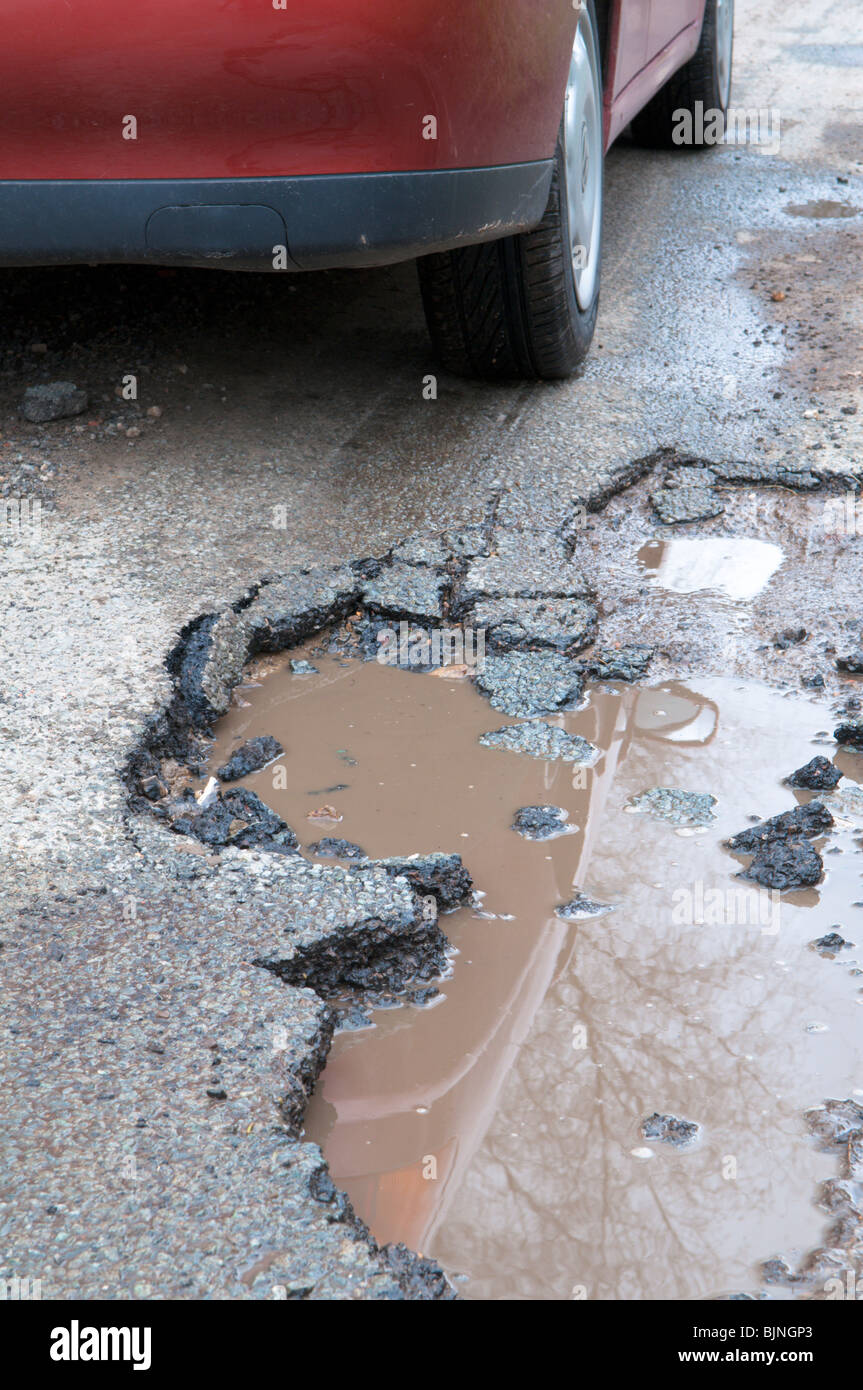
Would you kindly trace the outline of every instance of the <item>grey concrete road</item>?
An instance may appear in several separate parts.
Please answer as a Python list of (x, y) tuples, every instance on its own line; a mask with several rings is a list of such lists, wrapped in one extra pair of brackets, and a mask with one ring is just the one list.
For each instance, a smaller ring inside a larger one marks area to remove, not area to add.
[[(277, 1080), (243, 1041), (274, 1017), (284, 990), (298, 1058), (326, 1048), (323, 1007), (245, 964), (261, 946), (252, 894), (237, 908), (221, 871), (188, 871), (188, 858), (130, 820), (118, 769), (170, 691), (164, 660), (186, 621), (230, 604), (265, 574), (384, 551), (399, 537), (484, 518), (497, 497), (510, 524), (551, 529), (579, 501), (594, 502), (625, 485), (660, 446), (714, 460), (786, 461), (844, 475), (860, 470), (861, 322), (858, 279), (863, 180), (860, 144), (862, 47), (849, 43), (848, 9), (837, 0), (741, 0), (737, 22), (735, 106), (779, 113), (780, 148), (727, 147), (707, 153), (648, 154), (622, 140), (607, 159), (607, 230), (600, 325), (583, 377), (564, 385), (490, 388), (439, 375), (437, 400), (423, 399), (423, 379), (434, 370), (412, 268), (283, 278), (117, 268), (0, 272), (0, 496), (41, 502), (41, 526), (7, 526), (0, 540), (3, 622), (0, 678), (2, 913), (9, 1003), (5, 1095), (14, 1086), (15, 1182), (5, 1159), (0, 1220), (9, 1275), (42, 1277), (46, 1294), (272, 1296), (273, 1287), (321, 1297), (440, 1295), (433, 1273), (379, 1257), (335, 1211), (315, 1154), (289, 1137), (257, 1139), (275, 1089), (290, 1090), (295, 1074), (282, 1055)], [(91, 410), (73, 421), (29, 426), (17, 412), (26, 385), (72, 379), (90, 392)], [(202, 1055), (228, 1030), (242, 1099), (228, 1121), (201, 1096)], [(280, 1227), (284, 1261), (258, 1267), (254, 1252), (269, 1230), (282, 1183), (288, 1196)], [(134, 1058), (155, 1042), (155, 1026), (178, 1040), (169, 1062), (145, 1079)], [(190, 993), (210, 972), (207, 993), (219, 1024), (182, 1022)], [(135, 1129), (150, 1136), (137, 1161), (152, 1180), (134, 1186)], [(214, 1199), (200, 1243), (188, 1239), (208, 1192)], [(129, 373), (140, 383), (135, 403), (117, 394)], [(172, 1111), (171, 1121), (147, 1130), (153, 1115)], [(107, 1089), (92, 1085), (99, 1057)], [(58, 1022), (67, 1002), (75, 1027)], [(159, 1088), (180, 1098), (164, 1107)]]

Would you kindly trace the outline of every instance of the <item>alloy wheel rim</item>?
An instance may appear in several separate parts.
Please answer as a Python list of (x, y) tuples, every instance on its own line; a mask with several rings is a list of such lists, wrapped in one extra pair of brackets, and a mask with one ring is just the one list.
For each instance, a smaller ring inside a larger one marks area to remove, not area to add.
[(564, 119), (564, 151), (569, 240), (577, 302), (583, 313), (591, 307), (597, 295), (602, 211), (602, 96), (598, 50), (592, 24), (586, 8), (582, 6), (575, 35), (566, 92)]
[(734, 0), (717, 0), (716, 23), (717, 80), (721, 107), (723, 111), (727, 109), (730, 97), (733, 39)]

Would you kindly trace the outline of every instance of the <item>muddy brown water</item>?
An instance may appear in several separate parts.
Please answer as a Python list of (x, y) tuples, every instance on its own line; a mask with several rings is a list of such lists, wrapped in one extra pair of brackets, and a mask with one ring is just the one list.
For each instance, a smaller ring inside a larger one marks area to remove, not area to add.
[(821, 199), (799, 204), (788, 204), (784, 210), (791, 215), (815, 219), (832, 218), (848, 218), (856, 216), (861, 210), (857, 207), (835, 200)]
[[(287, 656), (259, 660), (218, 730), (211, 767), (248, 737), (273, 733), (287, 750), (277, 763), (243, 780), (292, 825), (304, 848), (324, 834), (348, 838), (373, 856), (457, 850), (483, 893), (482, 909), (464, 908), (441, 919), (456, 952), (433, 1005), (375, 1010), (373, 1027), (338, 1034), (307, 1115), (306, 1136), (322, 1145), (334, 1178), (380, 1242), (399, 1240), (441, 1261), (465, 1297), (496, 1299), (699, 1298), (758, 1285), (757, 1262), (780, 1252), (791, 1260), (820, 1242), (827, 1218), (815, 1205), (819, 1181), (837, 1174), (835, 1160), (811, 1146), (801, 1112), (829, 1097), (863, 1096), (863, 976), (863, 912), (859, 829), (845, 823), (824, 843), (826, 878), (817, 889), (783, 895), (780, 905), (734, 878), (742, 863), (720, 845), (726, 835), (796, 804), (781, 778), (819, 752), (831, 755), (833, 719), (826, 703), (731, 679), (707, 678), (649, 688), (613, 685), (592, 688), (582, 709), (550, 720), (595, 742), (603, 756), (588, 770), (479, 746), (478, 735), (513, 721), (494, 711), (468, 681), (323, 656), (311, 650), (318, 675), (292, 675)], [(630, 797), (658, 784), (715, 795), (715, 821), (699, 832), (626, 810)], [(539, 803), (564, 807), (575, 831), (551, 841), (527, 841), (510, 828), (516, 809)], [(640, 1123), (655, 1110), (695, 1120), (704, 1128), (687, 1152), (641, 1137)], [(553, 912), (576, 888), (615, 908), (606, 916), (566, 923)], [(808, 945), (835, 925), (860, 947), (831, 962)], [(336, 824), (307, 819), (324, 804), (342, 816)], [(863, 759), (839, 755), (847, 774), (861, 778)]]

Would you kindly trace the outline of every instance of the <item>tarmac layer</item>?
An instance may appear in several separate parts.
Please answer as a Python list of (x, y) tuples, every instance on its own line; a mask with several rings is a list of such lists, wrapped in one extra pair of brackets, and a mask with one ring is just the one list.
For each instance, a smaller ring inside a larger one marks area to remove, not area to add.
[[(399, 541), (455, 527), (468, 534), (457, 559), (494, 527), (513, 567), (555, 563), (575, 549), (573, 601), (596, 605), (600, 647), (656, 647), (650, 678), (685, 669), (760, 670), (772, 681), (809, 675), (807, 644), (764, 652), (711, 600), (711, 625), (684, 629), (686, 596), (672, 595), (648, 610), (622, 543), (663, 525), (649, 492), (723, 513), (674, 526), (758, 535), (798, 556), (778, 605), (765, 599), (757, 623), (781, 633), (807, 604), (806, 627), (836, 646), (860, 612), (856, 535), (847, 532), (813, 564), (800, 543), (824, 498), (847, 494), (860, 462), (860, 317), (853, 300), (862, 196), (852, 67), (842, 61), (846, 19), (836, 5), (820, 0), (801, 18), (779, 2), (738, 4), (735, 102), (782, 110), (783, 136), (778, 152), (731, 146), (703, 155), (650, 154), (621, 141), (606, 161), (606, 243), (600, 329), (583, 377), (564, 386), (487, 388), (439, 375), (436, 401), (422, 399), (431, 359), (411, 268), (279, 279), (114, 267), (1, 273), (5, 352), (0, 365), (0, 492), (21, 518), (0, 537), (2, 882), (3, 1092), (7, 1100), (0, 1201), (4, 1277), (42, 1278), (44, 1297), (448, 1297), (441, 1275), (409, 1255), (377, 1251), (327, 1184), (318, 1151), (295, 1138), (300, 1111), (328, 1045), (326, 1003), (253, 962), (281, 963), (309, 931), (323, 940), (373, 920), (392, 938), (416, 930), (416, 896), (405, 882), (374, 868), (314, 870), (289, 856), (229, 847), (216, 860), (130, 802), (124, 772), (177, 700), (177, 646), (207, 629), (208, 678), (192, 683), (203, 718), (216, 709), (247, 654), (243, 613), (262, 613), (282, 577), (296, 596), (305, 570), (343, 572), (347, 557), (388, 556)], [(433, 618), (446, 594), (433, 579), (396, 592), (354, 568), (340, 601), (386, 612)], [(33, 424), (19, 412), (27, 387), (64, 380), (88, 390), (91, 409), (73, 418)], [(736, 461), (825, 479), (814, 493), (763, 488), (727, 475)], [(416, 543), (383, 578), (419, 581)], [(819, 652), (818, 673), (842, 694), (830, 653)], [(505, 591), (485, 569), (477, 577), (492, 603)], [(138, 400), (121, 399), (126, 374), (138, 376)]]

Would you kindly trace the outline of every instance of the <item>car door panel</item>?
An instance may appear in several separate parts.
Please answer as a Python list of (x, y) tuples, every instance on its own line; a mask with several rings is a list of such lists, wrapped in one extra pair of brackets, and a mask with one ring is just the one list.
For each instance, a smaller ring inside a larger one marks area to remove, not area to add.
[(609, 74), (612, 98), (617, 96), (644, 66), (648, 59), (648, 47), (651, 0), (619, 0), (612, 15), (610, 40), (613, 57), (613, 72)]
[(701, 24), (704, 10), (704, 0), (650, 0), (649, 29), (648, 43), (651, 57), (661, 52), (683, 30), (693, 23)]

